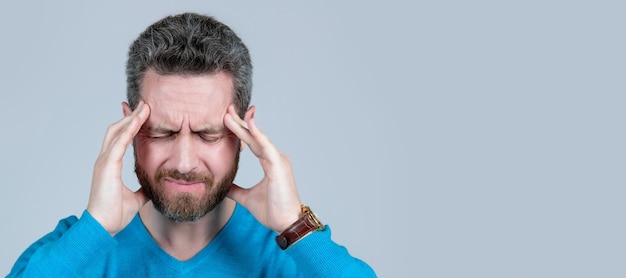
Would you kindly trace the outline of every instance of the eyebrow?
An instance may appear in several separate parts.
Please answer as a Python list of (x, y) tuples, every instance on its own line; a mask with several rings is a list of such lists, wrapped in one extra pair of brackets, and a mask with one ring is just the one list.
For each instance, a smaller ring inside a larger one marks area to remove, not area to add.
[(149, 125), (145, 127), (145, 130), (150, 133), (161, 134), (166, 134), (176, 132), (175, 130), (161, 126), (160, 126)]

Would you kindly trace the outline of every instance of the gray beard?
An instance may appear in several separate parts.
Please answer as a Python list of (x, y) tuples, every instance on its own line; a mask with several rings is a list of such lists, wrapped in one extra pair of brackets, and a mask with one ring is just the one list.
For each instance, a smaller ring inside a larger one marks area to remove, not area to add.
[[(152, 201), (155, 208), (163, 215), (170, 220), (176, 222), (190, 222), (197, 221), (211, 211), (222, 202), (227, 195), (235, 178), (238, 169), (239, 155), (237, 151), (235, 162), (231, 168), (230, 172), (220, 181), (215, 183), (210, 175), (199, 173), (188, 173), (182, 174), (176, 170), (166, 169), (158, 169), (155, 175), (152, 179), (148, 176), (144, 169), (140, 166), (135, 157), (135, 170), (140, 184), (148, 199)], [(205, 193), (199, 197), (189, 193), (179, 193), (174, 196), (167, 198), (164, 193), (162, 181), (166, 177), (188, 181), (202, 181), (205, 185)]]

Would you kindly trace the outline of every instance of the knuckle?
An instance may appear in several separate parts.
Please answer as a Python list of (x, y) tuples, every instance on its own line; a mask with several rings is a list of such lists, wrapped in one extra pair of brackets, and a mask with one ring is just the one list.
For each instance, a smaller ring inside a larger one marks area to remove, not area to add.
[(106, 134), (108, 134), (112, 133), (116, 130), (117, 124), (115, 123), (110, 125), (109, 125), (106, 130)]

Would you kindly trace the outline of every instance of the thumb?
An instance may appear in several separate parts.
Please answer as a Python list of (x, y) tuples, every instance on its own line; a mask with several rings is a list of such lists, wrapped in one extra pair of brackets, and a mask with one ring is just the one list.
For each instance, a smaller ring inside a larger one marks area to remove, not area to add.
[(243, 188), (233, 183), (227, 196), (228, 197), (241, 204), (244, 205), (246, 197), (248, 196), (248, 189)]

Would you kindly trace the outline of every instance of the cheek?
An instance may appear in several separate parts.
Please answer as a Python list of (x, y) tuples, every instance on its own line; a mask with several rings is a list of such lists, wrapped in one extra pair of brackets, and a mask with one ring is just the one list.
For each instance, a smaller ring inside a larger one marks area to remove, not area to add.
[(238, 154), (240, 150), (239, 145), (239, 139), (230, 139), (228, 140), (224, 140), (218, 144), (210, 146), (207, 146), (206, 151), (204, 154), (206, 159), (206, 163), (211, 170), (217, 175), (219, 174), (220, 176), (230, 172)]
[(224, 142), (216, 151), (221, 159), (230, 162), (234, 161), (236, 155), (240, 150), (239, 146), (238, 141), (232, 140), (224, 140), (228, 142)]
[(156, 144), (151, 144), (143, 142), (135, 145), (135, 158), (137, 163), (143, 167), (146, 172), (150, 173), (154, 173), (158, 167), (162, 164), (166, 157), (160, 157), (166, 153), (162, 146), (160, 147)]

